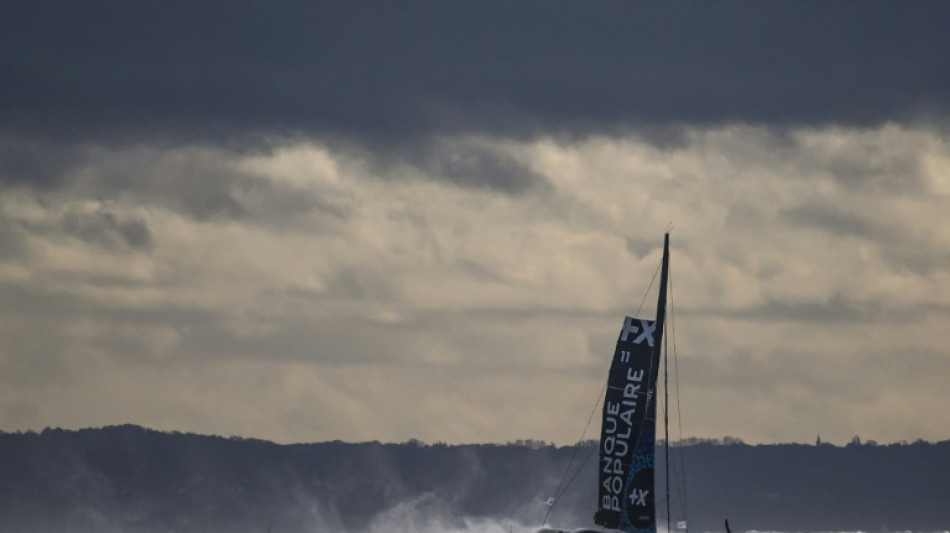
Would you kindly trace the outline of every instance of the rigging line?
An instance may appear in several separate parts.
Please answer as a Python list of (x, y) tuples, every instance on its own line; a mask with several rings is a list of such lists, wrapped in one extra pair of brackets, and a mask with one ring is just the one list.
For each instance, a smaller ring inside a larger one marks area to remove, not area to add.
[[(670, 464), (670, 440), (667, 426), (664, 445), (664, 454), (666, 469), (666, 493), (664, 501), (667, 507), (667, 519), (669, 522), (669, 512), (673, 501), (670, 496), (670, 486), (672, 481), (675, 480), (678, 491), (678, 495), (680, 482), (679, 473), (674, 462), (672, 465), (673, 471), (672, 477), (669, 472)], [(665, 422), (668, 418), (668, 399), (660, 398), (658, 404), (664, 416)], [(669, 532), (669, 525), (667, 523)]]
[(676, 459), (682, 454), (682, 448), (675, 450), (671, 446), (670, 450), (669, 467), (673, 470), (668, 479), (673, 483), (676, 490), (675, 495), (679, 499), (675, 499), (668, 495), (666, 499), (670, 502), (674, 501), (679, 502), (681, 509), (680, 514), (683, 520), (687, 519), (684, 502), (685, 498), (686, 482), (685, 476), (681, 469), (680, 465)]
[[(675, 317), (676, 317), (674, 301), (673, 280), (672, 274), (668, 273), (669, 282), (670, 334), (668, 337), (672, 337), (675, 391), (678, 429), (681, 440), (683, 437), (678, 364), (675, 331)], [(686, 476), (685, 449), (681, 446), (678, 453), (680, 466), (679, 470), (682, 476), (682, 482), (680, 492), (681, 503), (683, 512), (683, 519), (686, 520), (688, 533), (688, 512), (686, 484)]]
[[(672, 522), (670, 515), (672, 511), (672, 499), (669, 493), (670, 485), (675, 485), (676, 494), (679, 502), (684, 502), (685, 476), (678, 464), (677, 458), (682, 456), (682, 450), (673, 451), (671, 439), (667, 436), (666, 460), (667, 478), (667, 497), (668, 503), (667, 512), (668, 528)], [(666, 342), (667, 356), (665, 367), (668, 373), (668, 362), (671, 355), (675, 359), (675, 317), (671, 291), (668, 303), (670, 314), (670, 326), (669, 335), (663, 340)], [(663, 414), (668, 417), (673, 408), (667, 399), (667, 409)], [(678, 365), (674, 364), (674, 381), (678, 384)], [(665, 396), (669, 396), (669, 380), (664, 384), (668, 387)], [(671, 341), (673, 345), (673, 354), (669, 353)], [(675, 393), (678, 402), (678, 389)], [(679, 413), (679, 405), (677, 405), (677, 413)], [(682, 432), (680, 428), (680, 438), (682, 438)], [(667, 424), (667, 431), (670, 429)], [(672, 468), (672, 474), (669, 473)]]
[(590, 459), (595, 451), (599, 450), (599, 443), (598, 446), (591, 446), (590, 449), (584, 459), (575, 471), (568, 483), (569, 486), (583, 469), (583, 467)]
[[(667, 490), (666, 498), (667, 520), (671, 522), (670, 515), (673, 501), (669, 492), (670, 486), (675, 480), (676, 492), (682, 507), (683, 519), (687, 520), (685, 465), (683, 461), (684, 452), (682, 448), (675, 454), (672, 450), (672, 444), (669, 436), (668, 419), (672, 407), (669, 403), (668, 380), (669, 339), (672, 337), (674, 365), (674, 374), (677, 415), (680, 439), (682, 439), (682, 421), (679, 398), (678, 373), (678, 365), (676, 357), (675, 322), (675, 308), (673, 303), (672, 282), (672, 276), (670, 275), (669, 287), (670, 295), (668, 302), (670, 314), (670, 328), (669, 335), (664, 337), (664, 342), (666, 343), (667, 357), (664, 361), (665, 381), (664, 401), (659, 403), (664, 416), (666, 435), (666, 446), (665, 450)], [(669, 468), (673, 468), (673, 475), (669, 473)]]
[(635, 316), (639, 316), (645, 303), (646, 299), (650, 292), (654, 283), (655, 283), (657, 274), (659, 273), (662, 266), (662, 261), (657, 267), (654, 273), (650, 283), (645, 292), (638, 308)]
[[(673, 469), (672, 475), (669, 475), (668, 479), (676, 482), (675, 484), (680, 501), (682, 501), (685, 484), (685, 476), (681, 471), (677, 461), (675, 460), (677, 455), (672, 452), (672, 445), (668, 438), (667, 444), (671, 446), (669, 455), (667, 455), (668, 460), (671, 456), (674, 460), (669, 461), (670, 468)], [(660, 402), (660, 406), (664, 409), (669, 407)], [(666, 497), (669, 501), (669, 496)]]
[[(554, 501), (548, 508), (542, 521), (541, 526), (545, 525), (550, 514), (562, 495), (564, 494), (577, 474), (575, 473), (565, 485), (564, 481), (567, 477), (578, 451), (579, 447), (583, 443), (587, 432), (592, 422), (593, 417), (605, 394), (607, 387), (606, 382), (603, 389), (596, 399), (581, 436), (573, 448), (572, 453), (558, 486), (555, 492)], [(586, 464), (587, 459), (585, 459), (578, 468), (578, 472), (584, 464)]]

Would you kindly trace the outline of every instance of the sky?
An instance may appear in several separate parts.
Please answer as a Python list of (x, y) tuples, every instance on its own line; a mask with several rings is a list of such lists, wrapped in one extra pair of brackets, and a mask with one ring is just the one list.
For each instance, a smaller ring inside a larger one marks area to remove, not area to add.
[(653, 318), (663, 234), (672, 227), (670, 353), (677, 387), (673, 437), (735, 437), (751, 443), (875, 440), (883, 442), (950, 439), (950, 67), (949, 4), (934, 2), (565, 2), (517, 1), (367, 3), (310, 1), (86, 2), (10, 0), (0, 11), (0, 430), (17, 431), (133, 423), (158, 429), (294, 442), (349, 441), (480, 443), (532, 439), (565, 444), (597, 435), (597, 421), (584, 434), (585, 422), (598, 400), (625, 314)]

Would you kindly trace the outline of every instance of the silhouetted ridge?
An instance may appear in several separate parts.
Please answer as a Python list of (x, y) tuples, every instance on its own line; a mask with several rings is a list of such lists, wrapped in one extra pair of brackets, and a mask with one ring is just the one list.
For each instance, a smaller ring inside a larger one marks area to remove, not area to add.
[[(334, 442), (284, 445), (258, 440), (160, 432), (130, 425), (103, 428), (0, 434), (0, 530), (29, 533), (123, 531), (232, 532), (365, 531), (372, 526), (410, 517), (440, 517), (448, 526), (469, 517), (505, 518), (535, 525), (543, 514), (542, 499), (553, 495), (572, 450), (533, 442), (503, 445), (425, 445), (416, 441), (400, 444)], [(786, 444), (749, 446), (730, 438), (730, 444), (694, 440), (686, 447), (691, 531), (720, 530), (727, 515), (737, 530), (815, 531), (820, 530), (938, 530), (950, 523), (950, 442), (880, 445), (855, 441), (846, 446)], [(588, 523), (596, 502), (595, 461), (587, 463), (551, 515), (559, 523)]]

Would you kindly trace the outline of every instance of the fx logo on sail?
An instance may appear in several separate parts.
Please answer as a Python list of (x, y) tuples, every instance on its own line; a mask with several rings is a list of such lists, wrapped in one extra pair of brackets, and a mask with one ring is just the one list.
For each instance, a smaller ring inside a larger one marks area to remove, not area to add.
[(656, 323), (645, 320), (639, 320), (640, 326), (636, 325), (631, 317), (626, 317), (624, 323), (621, 335), (621, 341), (626, 342), (630, 334), (640, 334), (632, 341), (636, 344), (641, 344), (645, 339), (650, 347), (654, 347), (654, 332), (656, 327)]
[(650, 491), (636, 488), (633, 488), (629, 495), (630, 505), (645, 506), (647, 505), (646, 498)]

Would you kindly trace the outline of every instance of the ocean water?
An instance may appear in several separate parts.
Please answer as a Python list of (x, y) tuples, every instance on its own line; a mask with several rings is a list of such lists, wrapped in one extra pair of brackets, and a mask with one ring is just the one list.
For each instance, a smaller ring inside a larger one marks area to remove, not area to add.
[[(371, 529), (371, 533), (533, 533), (538, 529), (539, 525), (528, 525), (512, 521), (501, 521), (472, 519), (466, 521), (461, 525), (450, 526), (438, 520), (424, 521), (411, 524), (382, 524), (376, 525)], [(872, 531), (862, 530), (827, 531), (777, 531), (745, 530), (733, 528), (733, 533), (950, 533), (950, 530), (924, 531), (900, 530), (895, 531), (883, 530), (876, 530)], [(576, 526), (568, 524), (558, 524), (554, 526), (569, 529)], [(708, 531), (689, 530), (689, 533), (714, 533), (713, 531)], [(664, 528), (659, 528), (657, 533), (670, 533)], [(674, 530), (673, 533), (684, 533), (684, 530)], [(723, 529), (715, 533), (725, 533)]]
[[(531, 524), (513, 520), (500, 520), (480, 518), (463, 519), (442, 517), (424, 514), (417, 514), (410, 511), (405, 513), (395, 513), (380, 517), (366, 533), (534, 533), (540, 528), (540, 523)], [(781, 531), (746, 529), (738, 528), (732, 525), (732, 533), (950, 533), (950, 530), (923, 531), (903, 530), (888, 530), (884, 529), (868, 530), (855, 529), (851, 530), (803, 531)], [(725, 529), (708, 531), (676, 529), (670, 531), (661, 526), (656, 533), (725, 533)], [(551, 526), (569, 530), (580, 527), (590, 527), (591, 524), (575, 523), (573, 524), (546, 524)]]

